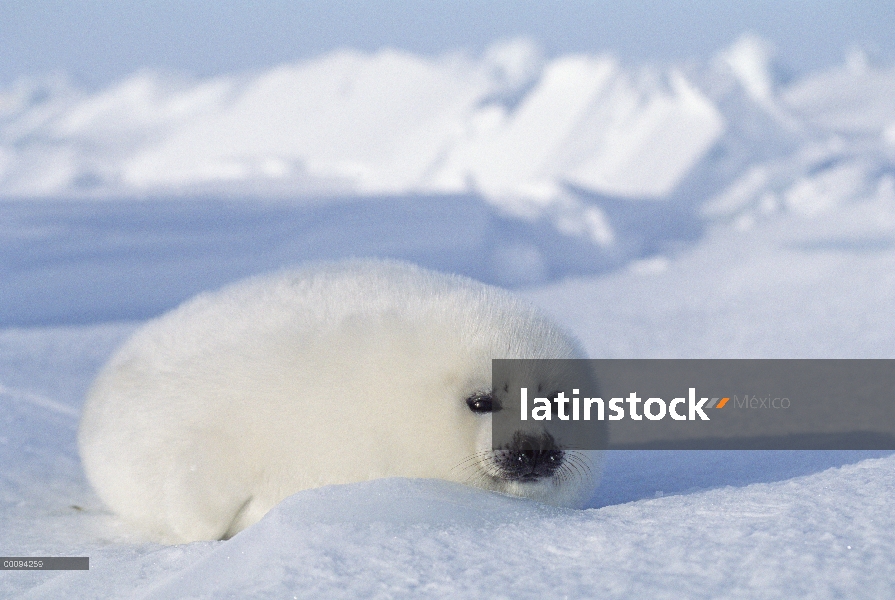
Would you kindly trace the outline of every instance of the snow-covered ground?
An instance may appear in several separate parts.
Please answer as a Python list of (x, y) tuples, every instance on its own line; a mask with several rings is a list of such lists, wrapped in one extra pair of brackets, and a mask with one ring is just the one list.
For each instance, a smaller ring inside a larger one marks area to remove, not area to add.
[(263, 72), (189, 82), (146, 71), (97, 93), (82, 92), (61, 81), (21, 81), (0, 94), (0, 556), (90, 555), (90, 572), (0, 572), (0, 597), (176, 597), (895, 597), (894, 454), (887, 452), (615, 452), (607, 456), (604, 478), (587, 511), (565, 511), (436, 481), (385, 480), (302, 492), (284, 502), (261, 522), (230, 540), (169, 547), (146, 543), (106, 512), (83, 478), (74, 444), (83, 393), (102, 362), (139, 323), (203, 289), (290, 263), (346, 256), (390, 256), (514, 288), (577, 333), (592, 357), (895, 358), (895, 69), (854, 52), (839, 66), (787, 80), (778, 74), (767, 43), (745, 36), (704, 65), (626, 65), (609, 56), (544, 57), (524, 41), (497, 45), (480, 58), (461, 54), (434, 59), (396, 52), (341, 52)]

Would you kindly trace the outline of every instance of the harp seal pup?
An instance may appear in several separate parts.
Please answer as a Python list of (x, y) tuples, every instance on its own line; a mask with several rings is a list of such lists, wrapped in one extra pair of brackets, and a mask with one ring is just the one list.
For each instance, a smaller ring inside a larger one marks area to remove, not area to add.
[(357, 260), (320, 264), (247, 279), (214, 292), (203, 293), (138, 329), (107, 363), (88, 392), (79, 427), (78, 446), (87, 477), (103, 501), (121, 517), (157, 540), (170, 543), (227, 538), (257, 521), (279, 501), (303, 489), (388, 477), (441, 478), (563, 506), (584, 506), (599, 478), (599, 452), (568, 451), (552, 444), (532, 454), (531, 445), (491, 451), (491, 413), (495, 399), (491, 386), (491, 358), (583, 358), (578, 344), (538, 311), (502, 290), (463, 277), (438, 273), (397, 261)]

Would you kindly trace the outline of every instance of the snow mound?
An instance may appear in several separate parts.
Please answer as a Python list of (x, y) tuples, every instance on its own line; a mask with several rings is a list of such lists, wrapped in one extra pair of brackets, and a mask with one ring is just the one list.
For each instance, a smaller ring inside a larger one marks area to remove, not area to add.
[(561, 510), (438, 481), (395, 479), (309, 490), (285, 500), (256, 525), (225, 542), (201, 543), (171, 548), (152, 546), (135, 547), (128, 556), (94, 553), (89, 573), (59, 573), (29, 590), (29, 598), (60, 594), (75, 598), (122, 592), (139, 598), (238, 598), (477, 597), (726, 597), (762, 595), (772, 590), (775, 596), (829, 598), (841, 596), (876, 598), (892, 595), (895, 572), (891, 559), (895, 544), (887, 533), (895, 524), (895, 517), (884, 500), (895, 481), (895, 457), (867, 460), (788, 481), (722, 488), (688, 495), (668, 496), (586, 511)]

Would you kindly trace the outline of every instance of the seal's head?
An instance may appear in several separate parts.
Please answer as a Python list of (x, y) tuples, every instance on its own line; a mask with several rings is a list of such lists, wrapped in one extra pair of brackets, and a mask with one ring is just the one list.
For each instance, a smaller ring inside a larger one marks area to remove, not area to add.
[[(477, 452), (463, 463), (462, 468), (470, 484), (512, 495), (526, 497), (561, 506), (580, 507), (587, 502), (600, 477), (602, 452), (594, 450), (581, 450), (580, 440), (573, 436), (566, 435), (569, 429), (561, 424), (556, 427), (535, 422), (522, 423), (509, 418), (505, 413), (510, 409), (516, 414), (518, 404), (509, 397), (513, 394), (518, 398), (519, 386), (504, 380), (497, 390), (471, 394), (465, 401), (470, 411), (479, 416), (480, 422)], [(544, 394), (545, 383), (535, 383), (532, 388), (542, 395), (555, 396), (555, 394)], [(554, 388), (561, 389), (560, 382), (554, 382)], [(582, 447), (594, 447), (591, 440)], [(528, 373), (526, 379), (532, 381), (532, 373)], [(496, 428), (495, 419), (501, 422)]]

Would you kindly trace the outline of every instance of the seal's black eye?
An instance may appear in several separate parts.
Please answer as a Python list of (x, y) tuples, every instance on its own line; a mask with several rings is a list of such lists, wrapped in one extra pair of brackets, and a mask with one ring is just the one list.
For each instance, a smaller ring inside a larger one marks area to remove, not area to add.
[(492, 394), (476, 394), (466, 399), (466, 401), (468, 406), (472, 412), (480, 414), (481, 413), (488, 413), (499, 409), (499, 405), (494, 400)]

